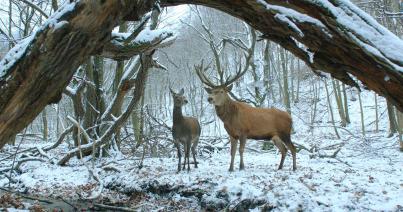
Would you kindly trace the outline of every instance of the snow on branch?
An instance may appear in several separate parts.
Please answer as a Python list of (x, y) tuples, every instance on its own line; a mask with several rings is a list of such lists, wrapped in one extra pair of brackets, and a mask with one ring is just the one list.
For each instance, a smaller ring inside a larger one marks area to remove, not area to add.
[(286, 24), (295, 32), (301, 37), (304, 35), (302, 31), (295, 23), (306, 23), (317, 26), (317, 27), (322, 29), (323, 33), (324, 32), (331, 37), (330, 33), (327, 33), (328, 31), (327, 27), (319, 20), (311, 17), (308, 15), (304, 14), (292, 9), (276, 5), (269, 4), (263, 0), (257, 0), (257, 2), (265, 6), (267, 10), (268, 10), (276, 15), (274, 16), (277, 20), (282, 22)]
[(55, 30), (67, 23), (66, 21), (60, 21), (62, 24), (59, 23), (59, 19), (69, 12), (73, 11), (76, 5), (74, 1), (66, 4), (57, 11), (48, 19), (46, 21), (43, 25), (32, 34), (21, 41), (10, 50), (8, 52), (0, 62), (0, 78), (3, 78), (7, 73), (20, 59), (24, 57), (24, 55), (28, 54), (30, 46), (35, 40), (38, 35), (43, 31), (49, 27)]
[(174, 32), (168, 29), (161, 29), (151, 30), (148, 28), (146, 28), (140, 32), (136, 38), (132, 40), (130, 39), (131, 33), (122, 33), (112, 32), (112, 41), (106, 44), (102, 53), (102, 56), (118, 60), (127, 59), (146, 51), (164, 47), (171, 45), (176, 39), (176, 36)]

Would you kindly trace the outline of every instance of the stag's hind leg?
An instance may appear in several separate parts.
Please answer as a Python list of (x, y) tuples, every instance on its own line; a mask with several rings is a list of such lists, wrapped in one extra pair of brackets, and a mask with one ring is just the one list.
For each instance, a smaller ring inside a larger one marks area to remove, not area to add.
[(283, 164), (286, 156), (287, 150), (287, 149), (284, 144), (282, 140), (278, 136), (274, 136), (272, 139), (272, 140), (275, 145), (279, 150), (281, 154), (281, 158), (280, 163), (278, 168), (279, 170), (283, 168)]
[(292, 153), (293, 165), (293, 171), (297, 170), (296, 169), (296, 149), (294, 145), (291, 141), (290, 136), (283, 138), (284, 142), (284, 143), (291, 152)]

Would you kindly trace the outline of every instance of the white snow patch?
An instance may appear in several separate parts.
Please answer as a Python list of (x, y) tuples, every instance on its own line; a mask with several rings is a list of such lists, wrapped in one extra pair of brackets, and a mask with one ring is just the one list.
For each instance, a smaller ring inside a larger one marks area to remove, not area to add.
[[(309, 23), (313, 25), (315, 25), (320, 28), (326, 33), (327, 31), (327, 27), (319, 20), (311, 17), (305, 14), (299, 12), (292, 9), (276, 5), (269, 4), (263, 0), (256, 0), (256, 1), (264, 6), (268, 10), (270, 10), (282, 15), (283, 16), (289, 19), (291, 19), (295, 22), (302, 23)], [(327, 35), (331, 36), (328, 32)]]

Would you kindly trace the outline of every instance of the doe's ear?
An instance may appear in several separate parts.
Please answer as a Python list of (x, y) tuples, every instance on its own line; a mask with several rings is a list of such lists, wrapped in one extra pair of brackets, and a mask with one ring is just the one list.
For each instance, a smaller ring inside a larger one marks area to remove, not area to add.
[(175, 93), (172, 89), (173, 88), (169, 87), (170, 92), (173, 96)]
[(225, 88), (225, 89), (228, 93), (229, 92), (232, 90), (233, 86), (233, 84), (230, 85)]
[(179, 95), (184, 95), (184, 89), (182, 88), (179, 93)]
[(204, 87), (204, 88), (208, 94), (211, 94), (212, 93), (212, 89), (207, 87)]

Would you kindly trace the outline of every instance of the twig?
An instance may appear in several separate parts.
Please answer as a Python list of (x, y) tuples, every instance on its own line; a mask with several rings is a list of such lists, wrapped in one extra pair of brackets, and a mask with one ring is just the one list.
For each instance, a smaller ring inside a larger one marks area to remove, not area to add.
[[(16, 160), (17, 154), (16, 154), (18, 151), (22, 142), (22, 140), (18, 145), (17, 150), (16, 148), (16, 153), (14, 155), (12, 165), (10, 171), (9, 176), (10, 178), (13, 176), (11, 176), (14, 169), (14, 165)], [(11, 186), (11, 182), (10, 180), (8, 185), (9, 187)]]
[(23, 163), (30, 161), (34, 161), (47, 162), (43, 159), (41, 158), (37, 158), (29, 157), (28, 158), (24, 158), (18, 161), (17, 165), (13, 168), (21, 172), (20, 167)]
[(1, 187), (0, 186), (0, 190), (2, 190), (6, 192), (15, 194), (23, 198), (32, 200), (36, 200), (40, 202), (43, 202), (49, 204), (53, 204), (53, 202), (52, 201), (39, 198), (28, 196), (15, 191), (9, 190), (5, 188)]
[[(98, 208), (111, 210), (115, 211), (119, 211), (132, 212), (139, 211), (136, 209), (134, 209), (123, 207), (114, 206), (97, 203), (94, 203), (94, 206)], [(137, 208), (141, 206), (137, 206), (136, 208)]]
[(314, 189), (314, 187), (309, 185), (304, 181), (302, 177), (301, 178), (300, 176), (299, 181), (310, 190), (316, 192), (317, 191), (315, 187)]

